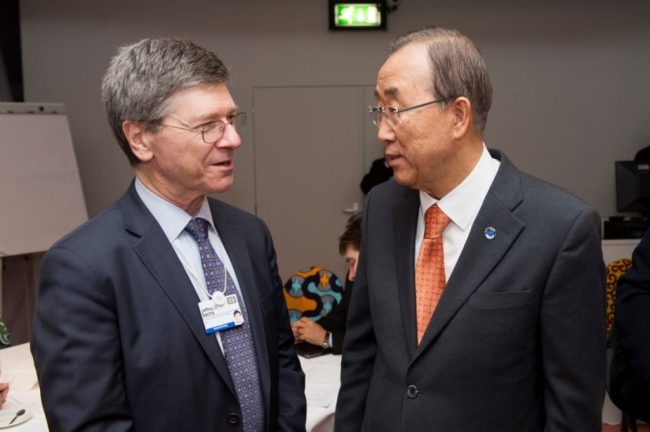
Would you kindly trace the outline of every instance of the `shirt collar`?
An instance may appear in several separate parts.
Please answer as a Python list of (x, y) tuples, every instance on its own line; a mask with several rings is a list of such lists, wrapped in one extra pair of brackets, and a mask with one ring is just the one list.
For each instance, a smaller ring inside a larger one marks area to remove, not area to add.
[(479, 160), (471, 172), (461, 183), (439, 200), (432, 197), (424, 191), (419, 191), (422, 214), (431, 206), (437, 204), (444, 213), (449, 217), (452, 222), (464, 231), (468, 228), (470, 223), (482, 204), (499, 167), (499, 162), (492, 158), (484, 143), (483, 146), (483, 151)]
[[(136, 175), (135, 184), (136, 191), (149, 211), (150, 211), (161, 227), (166, 236), (171, 243), (182, 233), (189, 222), (193, 217), (177, 206), (157, 195), (145, 186)], [(204, 197), (200, 208), (195, 217), (200, 217), (206, 219), (211, 227), (215, 229), (207, 197)]]

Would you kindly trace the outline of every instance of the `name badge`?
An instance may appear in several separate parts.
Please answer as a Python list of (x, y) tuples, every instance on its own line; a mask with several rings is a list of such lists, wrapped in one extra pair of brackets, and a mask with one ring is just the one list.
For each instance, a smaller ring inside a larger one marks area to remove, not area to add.
[(206, 334), (210, 334), (238, 326), (244, 323), (243, 315), (239, 304), (236, 295), (225, 296), (225, 302), (216, 302), (212, 299), (199, 302), (198, 305)]

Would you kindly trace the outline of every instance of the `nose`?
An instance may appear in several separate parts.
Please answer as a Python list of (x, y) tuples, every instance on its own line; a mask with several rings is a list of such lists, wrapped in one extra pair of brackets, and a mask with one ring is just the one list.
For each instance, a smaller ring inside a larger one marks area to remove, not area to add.
[(355, 263), (350, 265), (349, 267), (348, 274), (348, 278), (350, 281), (354, 281), (356, 277), (356, 272), (357, 266), (356, 261)]
[(241, 146), (241, 138), (236, 128), (232, 124), (227, 124), (222, 137), (215, 145), (219, 148), (228, 148), (235, 149)]
[(377, 136), (380, 141), (386, 145), (396, 140), (396, 138), (394, 129), (391, 126), (386, 119), (382, 119), (378, 125), (378, 131)]

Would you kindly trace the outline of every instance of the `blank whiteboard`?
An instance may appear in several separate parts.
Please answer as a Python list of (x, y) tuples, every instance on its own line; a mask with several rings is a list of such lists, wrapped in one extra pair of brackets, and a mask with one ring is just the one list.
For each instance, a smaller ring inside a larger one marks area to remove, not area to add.
[(71, 137), (63, 104), (0, 103), (0, 257), (45, 251), (57, 240), (87, 219), (87, 214)]

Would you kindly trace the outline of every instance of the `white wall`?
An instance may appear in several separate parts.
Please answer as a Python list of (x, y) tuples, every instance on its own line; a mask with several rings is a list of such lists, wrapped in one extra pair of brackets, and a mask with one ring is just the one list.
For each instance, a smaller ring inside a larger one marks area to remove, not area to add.
[[(389, 32), (331, 33), (327, 31), (326, 0), (206, 0), (106, 1), (70, 0), (55, 3), (43, 0), (21, 0), (21, 23), (26, 101), (63, 101), (67, 107), (89, 213), (94, 215), (122, 194), (132, 175), (129, 167), (110, 133), (100, 101), (100, 79), (116, 47), (149, 36), (185, 36), (214, 51), (231, 67), (234, 76), (233, 93), (244, 110), (251, 110), (252, 87), (264, 85), (356, 85), (373, 83), (388, 41), (399, 33), (430, 24), (457, 28), (475, 41), (486, 57), (495, 90), (495, 102), (489, 118), (486, 140), (489, 146), (503, 149), (520, 168), (566, 188), (588, 201), (605, 217), (615, 214), (613, 161), (632, 158), (637, 149), (650, 144), (650, 87), (646, 82), (650, 74), (650, 2), (643, 0), (606, 0), (541, 1), (501, 0), (460, 2), (449, 0), (403, 0), (399, 9), (389, 16)], [(235, 185), (224, 199), (253, 212), (254, 208), (254, 173), (252, 137), (249, 127), (238, 155)], [(291, 134), (291, 113), (286, 114), (286, 134)]]

